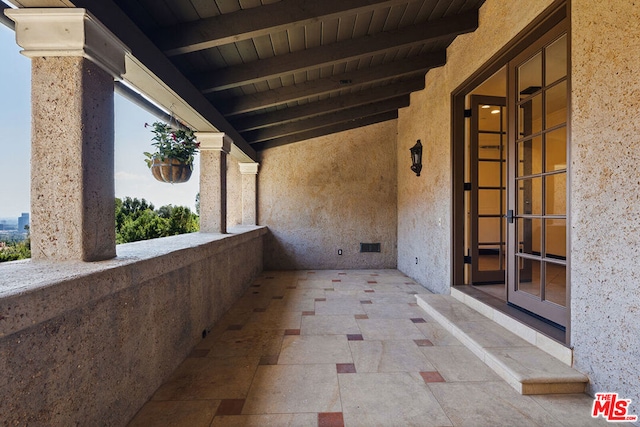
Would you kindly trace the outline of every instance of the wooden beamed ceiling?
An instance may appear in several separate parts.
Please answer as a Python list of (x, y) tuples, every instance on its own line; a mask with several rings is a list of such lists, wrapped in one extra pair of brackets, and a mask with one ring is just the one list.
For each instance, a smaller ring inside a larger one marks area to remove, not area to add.
[(233, 128), (233, 134), (256, 151), (397, 118), (397, 109), (409, 106), (409, 93), (424, 88), (424, 76), (432, 68), (445, 65), (447, 46), (459, 35), (474, 31), (478, 25), (478, 10), (483, 0), (165, 0), (77, 0), (91, 11), (91, 4), (99, 3), (102, 9), (110, 5), (120, 9), (163, 57), (171, 63), (223, 117), (220, 124), (212, 123), (221, 129)]

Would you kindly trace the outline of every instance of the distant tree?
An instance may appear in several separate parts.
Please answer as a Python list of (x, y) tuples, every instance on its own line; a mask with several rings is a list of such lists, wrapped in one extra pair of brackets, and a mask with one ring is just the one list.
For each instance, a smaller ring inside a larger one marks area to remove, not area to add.
[(167, 236), (194, 232), (199, 230), (198, 217), (188, 207), (165, 205), (154, 211), (153, 205), (143, 200), (128, 198), (121, 200), (116, 198), (116, 243), (123, 243), (150, 239)]
[(0, 249), (0, 262), (14, 261), (16, 260), (27, 259), (31, 257), (30, 242), (27, 238), (27, 240), (19, 242), (6, 242)]
[(24, 227), (27, 232), (27, 239), (19, 241), (11, 240), (4, 240), (0, 242), (0, 262), (12, 261), (31, 258), (30, 239), (30, 228), (28, 224)]
[(200, 213), (200, 192), (198, 192), (195, 199), (195, 207), (196, 213), (199, 217)]

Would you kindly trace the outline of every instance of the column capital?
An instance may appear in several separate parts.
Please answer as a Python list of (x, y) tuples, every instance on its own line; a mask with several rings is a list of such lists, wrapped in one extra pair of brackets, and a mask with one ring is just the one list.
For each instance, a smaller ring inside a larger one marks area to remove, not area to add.
[(125, 72), (125, 56), (131, 50), (126, 46), (98, 20), (85, 9), (79, 8), (24, 8), (22, 9), (5, 9), (4, 14), (15, 22), (16, 43), (24, 49), (20, 52), (27, 57), (78, 56), (87, 58), (115, 78), (120, 79)]
[(239, 167), (241, 175), (255, 175), (258, 173), (259, 163), (253, 162), (249, 163), (239, 163)]
[(199, 150), (208, 150), (221, 151), (229, 155), (231, 148), (233, 142), (229, 136), (225, 133), (213, 132), (195, 132), (196, 139), (200, 144)]

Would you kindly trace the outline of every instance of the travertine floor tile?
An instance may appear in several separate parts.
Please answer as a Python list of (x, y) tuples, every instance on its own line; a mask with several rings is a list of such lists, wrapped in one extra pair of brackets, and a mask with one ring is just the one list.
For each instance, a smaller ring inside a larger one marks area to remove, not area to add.
[(501, 378), (469, 350), (465, 347), (459, 346), (435, 346), (431, 347), (420, 347), (420, 349), (427, 358), (435, 367), (438, 372), (444, 377), (447, 382), (466, 381), (497, 381)]
[(294, 312), (282, 312), (270, 311), (259, 313), (253, 313), (246, 325), (246, 329), (299, 329), (301, 320), (301, 310)]
[(426, 322), (428, 323), (415, 324), (418, 329), (423, 333), (425, 337), (431, 341), (435, 346), (462, 346), (463, 344), (456, 338), (439, 324), (432, 322)]
[(529, 396), (554, 417), (562, 422), (562, 425), (568, 427), (591, 427), (612, 425), (601, 417), (597, 418), (593, 418), (590, 416), (593, 404), (593, 398), (585, 394), (558, 394), (554, 395), (545, 395)]
[(336, 335), (359, 334), (360, 330), (355, 320), (354, 316), (350, 315), (322, 316), (318, 314), (313, 316), (303, 316), (302, 320), (301, 331), (301, 335)]
[(326, 301), (316, 301), (315, 308), (316, 315), (343, 315), (366, 314), (363, 309), (360, 302), (360, 298), (330, 298), (328, 295)]
[(407, 372), (432, 371), (436, 369), (427, 359), (413, 340), (388, 340), (386, 341), (353, 341), (349, 342), (357, 372), (359, 373), (370, 372)]
[(317, 412), (342, 412), (338, 383), (338, 377), (335, 364), (311, 364), (309, 365), (285, 365), (259, 366), (244, 405), (243, 414), (273, 414)]
[(407, 303), (374, 303), (363, 308), (367, 314), (371, 319), (379, 318), (392, 319), (402, 319), (422, 317), (429, 321), (433, 321), (424, 311), (418, 307), (409, 306)]
[(159, 427), (207, 427), (210, 425), (220, 401), (218, 400), (202, 400), (198, 401), (161, 401), (163, 402), (152, 401), (148, 402), (128, 425), (130, 427), (146, 427), (150, 426)]
[(314, 413), (306, 413), (304, 414), (281, 414), (259, 415), (249, 415), (227, 416), (216, 417), (210, 427), (264, 427), (268, 426), (287, 427), (317, 427), (317, 415)]
[(425, 337), (411, 320), (407, 319), (367, 319), (363, 320), (356, 320), (365, 340), (406, 340), (421, 339)]
[(245, 326), (243, 329), (236, 331), (225, 331), (210, 347), (209, 357), (255, 356), (278, 355), (281, 347), (284, 329), (259, 329)]
[[(430, 383), (429, 387), (448, 416), (456, 427), (491, 427), (502, 426), (506, 427), (521, 426), (563, 426), (563, 421), (554, 417), (528, 396), (521, 395), (504, 382), (460, 383), (450, 383)], [(589, 417), (588, 412), (584, 418)]]
[(278, 364), (304, 364), (327, 363), (353, 363), (353, 361), (346, 335), (301, 335), (299, 336), (285, 336), (283, 342)]
[(240, 399), (246, 396), (255, 372), (259, 362), (259, 357), (207, 358), (189, 358), (184, 361), (173, 374), (170, 379), (157, 390), (152, 399), (156, 401), (169, 400), (203, 400)]
[(345, 426), (448, 426), (452, 425), (435, 398), (424, 382), (420, 383), (413, 377), (406, 373), (366, 373), (351, 375), (340, 375), (339, 378)]

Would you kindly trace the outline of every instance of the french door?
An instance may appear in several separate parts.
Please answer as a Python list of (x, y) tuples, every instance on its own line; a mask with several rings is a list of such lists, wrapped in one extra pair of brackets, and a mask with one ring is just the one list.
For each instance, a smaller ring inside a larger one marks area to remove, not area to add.
[(471, 225), (471, 237), (472, 281), (474, 285), (505, 283), (506, 269), (506, 234), (504, 213), (506, 208), (506, 187), (507, 171), (506, 158), (507, 128), (506, 101), (504, 97), (471, 95), (470, 163), (471, 191), (470, 195)]
[(557, 27), (509, 62), (509, 127), (508, 206), (506, 214), (508, 242), (507, 297), (509, 302), (565, 327), (568, 321), (569, 282), (567, 276), (568, 256), (567, 252), (568, 158), (567, 136), (568, 98), (567, 35), (563, 28)]

